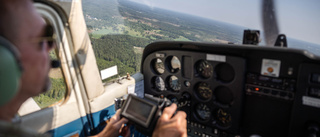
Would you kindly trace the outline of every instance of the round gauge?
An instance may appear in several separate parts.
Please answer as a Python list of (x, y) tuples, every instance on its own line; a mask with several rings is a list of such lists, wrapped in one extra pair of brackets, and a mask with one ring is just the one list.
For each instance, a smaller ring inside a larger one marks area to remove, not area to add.
[(181, 87), (181, 85), (178, 78), (175, 76), (171, 76), (169, 79), (169, 85), (171, 89), (175, 91), (179, 91)]
[(175, 73), (176, 72), (181, 68), (181, 64), (179, 59), (177, 58), (179, 57), (173, 56), (172, 58), (168, 58), (170, 59), (170, 63), (169, 68), (171, 73)]
[(196, 92), (199, 98), (206, 100), (207, 100), (211, 99), (213, 94), (212, 90), (211, 90), (209, 85), (207, 83), (203, 82), (202, 82), (198, 84), (196, 90)]
[(165, 70), (164, 68), (164, 64), (162, 60), (158, 58), (153, 62), (153, 64), (154, 70), (159, 74), (163, 74)]
[(220, 109), (217, 110), (216, 114), (216, 118), (218, 122), (219, 125), (223, 127), (228, 127), (230, 126), (232, 121), (230, 113), (220, 108)]
[(210, 78), (213, 74), (213, 66), (208, 62), (204, 60), (202, 60), (198, 62), (196, 66), (196, 70), (200, 75), (201, 77), (206, 78)]
[(157, 76), (155, 79), (155, 86), (158, 91), (163, 91), (167, 88), (165, 88), (165, 84), (163, 79), (161, 77)]
[(235, 77), (235, 72), (232, 66), (226, 63), (222, 63), (218, 65), (215, 68), (216, 79), (226, 83), (229, 82), (231, 82)]
[(211, 111), (209, 107), (205, 104), (201, 104), (203, 103), (196, 105), (195, 110), (196, 108), (196, 114), (199, 119), (200, 117), (200, 119), (205, 121), (210, 119), (211, 113)]

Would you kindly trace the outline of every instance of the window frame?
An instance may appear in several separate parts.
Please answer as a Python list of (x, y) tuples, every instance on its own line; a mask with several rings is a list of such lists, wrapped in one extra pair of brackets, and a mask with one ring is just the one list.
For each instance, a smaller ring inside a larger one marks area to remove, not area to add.
[[(45, 7), (43, 5), (39, 6), (38, 7), (38, 3), (33, 4), (35, 5), (37, 11), (46, 23), (52, 25), (53, 28), (56, 35), (55, 43), (56, 47), (53, 51), (56, 55), (57, 59), (60, 61), (61, 65), (58, 69), (60, 69), (64, 80), (64, 82), (66, 89), (64, 97), (60, 100), (54, 103), (42, 108), (37, 104), (35, 100), (31, 97), (25, 102), (23, 103), (18, 112), (19, 115), (22, 116), (42, 110), (48, 108), (56, 106), (60, 106), (66, 103), (70, 98), (71, 93), (72, 89), (71, 87), (72, 83), (72, 79), (70, 76), (70, 70), (68, 67), (67, 59), (66, 54), (67, 54), (65, 48), (69, 47), (70, 39), (70, 34), (66, 31), (69, 30), (65, 28), (68, 27), (63, 23), (65, 19), (61, 18), (62, 16), (52, 7), (50, 7), (51, 5), (47, 3), (43, 4), (49, 7)], [(31, 105), (35, 105), (36, 103), (37, 107), (35, 106), (31, 106)]]

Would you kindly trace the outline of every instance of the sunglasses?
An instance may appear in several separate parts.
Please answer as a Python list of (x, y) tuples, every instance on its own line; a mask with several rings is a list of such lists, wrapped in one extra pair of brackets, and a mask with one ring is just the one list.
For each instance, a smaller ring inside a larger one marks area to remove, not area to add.
[(48, 44), (49, 48), (52, 48), (54, 45), (55, 40), (56, 42), (56, 33), (55, 35), (54, 30), (52, 26), (48, 24), (45, 27), (44, 32), (42, 37), (38, 37), (38, 38), (34, 40), (38, 42), (41, 48), (43, 48), (43, 46), (46, 42)]

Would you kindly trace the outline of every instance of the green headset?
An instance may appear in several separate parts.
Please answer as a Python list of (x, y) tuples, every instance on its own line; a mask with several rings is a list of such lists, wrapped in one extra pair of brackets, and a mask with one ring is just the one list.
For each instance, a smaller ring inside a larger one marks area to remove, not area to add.
[(0, 36), (0, 106), (1, 106), (9, 102), (16, 94), (19, 88), (20, 80), (22, 73), (22, 67), (18, 57), (19, 53), (15, 47), (9, 41), (4, 38)]

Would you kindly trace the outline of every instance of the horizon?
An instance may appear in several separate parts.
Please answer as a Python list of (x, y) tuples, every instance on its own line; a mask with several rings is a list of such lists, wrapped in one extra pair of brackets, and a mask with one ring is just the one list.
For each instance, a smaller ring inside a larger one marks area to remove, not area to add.
[[(172, 1), (168, 2), (167, 0), (160, 1), (150, 0), (129, 0), (129, 1), (145, 5), (151, 8), (151, 9), (156, 8), (187, 14), (205, 18), (211, 20), (225, 23), (247, 28), (248, 29), (257, 29), (263, 32), (261, 19), (258, 17), (261, 17), (260, 12), (260, 6), (258, 5), (260, 1), (248, 0), (250, 1), (249, 6), (242, 2), (235, 2), (238, 4), (229, 4), (233, 2), (227, 1), (229, 2), (218, 1), (223, 5), (233, 6), (238, 5), (235, 7), (231, 7), (227, 10), (222, 6), (214, 7), (218, 9), (210, 8), (210, 10), (216, 11), (220, 10), (219, 15), (209, 14), (213, 16), (208, 16), (208, 14), (203, 12), (208, 12), (208, 5), (212, 4), (215, 1), (210, 1), (209, 4), (203, 5), (202, 4), (203, 8), (199, 8), (199, 3), (191, 2), (192, 3), (185, 2), (189, 0), (184, 0), (182, 5), (182, 0)], [(317, 1), (314, 0), (300, 7), (303, 8), (294, 8), (296, 9), (293, 11), (289, 9), (295, 7), (293, 6), (301, 3), (296, 1), (289, 4), (286, 9), (277, 8), (284, 5), (285, 0), (280, 2), (275, 0), (275, 9), (279, 11), (276, 13), (279, 31), (279, 34), (285, 34), (287, 37), (306, 42), (313, 44), (320, 45), (320, 27), (316, 24), (320, 24), (320, 18), (311, 18), (311, 16), (318, 16), (315, 11), (319, 11), (320, 14), (320, 6), (315, 5), (316, 1), (320, 5), (320, 1)], [(188, 10), (188, 13), (186, 10), (188, 6), (195, 7), (194, 9), (198, 9), (201, 11), (195, 12), (192, 12), (197, 10)], [(295, 12), (298, 16), (304, 20), (298, 20), (296, 15), (294, 17)], [(246, 6), (251, 8), (240, 8), (238, 8), (242, 6)], [(305, 7), (309, 4), (314, 6)], [(203, 3), (204, 1), (208, 2), (207, 0), (201, 0)], [(167, 3), (171, 3), (168, 7)], [(233, 9), (232, 11), (228, 11), (229, 9)], [(288, 14), (290, 11), (294, 13)], [(310, 15), (309, 11), (313, 11)], [(233, 12), (237, 12), (236, 16)], [(220, 13), (224, 13), (224, 15), (220, 15)], [(308, 16), (303, 16), (308, 13)], [(307, 8), (309, 10), (303, 10)], [(251, 20), (248, 19), (249, 16)], [(178, 4), (179, 6), (175, 6)], [(223, 12), (227, 11), (227, 13)]]

